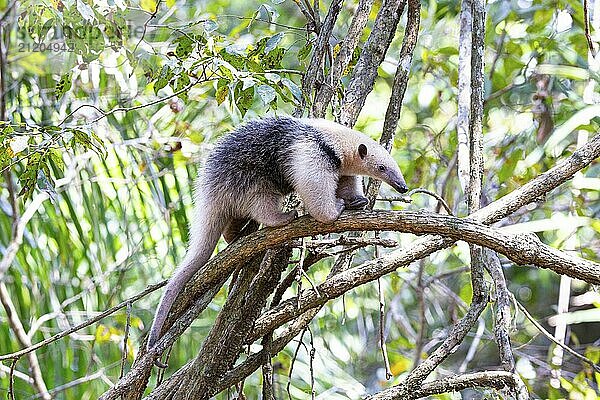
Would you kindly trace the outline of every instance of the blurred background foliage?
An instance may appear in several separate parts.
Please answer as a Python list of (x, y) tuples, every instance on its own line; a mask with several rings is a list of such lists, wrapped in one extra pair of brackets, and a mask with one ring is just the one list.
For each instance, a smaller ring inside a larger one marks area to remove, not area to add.
[[(16, 202), (19, 214), (38, 196), (49, 196), (29, 223), (16, 258), (4, 277), (20, 318), (34, 343), (87, 319), (170, 275), (184, 254), (194, 178), (208, 151), (219, 136), (241, 122), (269, 114), (290, 114), (301, 97), (300, 78), (310, 59), (314, 37), (306, 34), (304, 18), (294, 1), (166, 1), (142, 0), (77, 1), (73, 0), (20, 1), (12, 11), (8, 0), (2, 0), (0, 10), (4, 14), (6, 117), (0, 135), (0, 208), (0, 248), (3, 253), (10, 242), (13, 222), (13, 195), (20, 194)], [(598, 131), (600, 108), (600, 57), (591, 57), (584, 37), (582, 4), (578, 1), (489, 1), (486, 29), (484, 142), (486, 159), (484, 204), (517, 188), (549, 168)], [(279, 397), (310, 398), (310, 348), (317, 350), (312, 365), (318, 398), (356, 398), (400, 381), (412, 367), (419, 317), (416, 276), (422, 267), (425, 280), (436, 276), (424, 290), (426, 328), (424, 352), (429, 353), (445, 336), (450, 325), (462, 315), (471, 298), (469, 277), (461, 268), (468, 264), (469, 248), (462, 243), (380, 280), (386, 301), (385, 332), (393, 379), (387, 382), (378, 342), (379, 299), (376, 284), (365, 285), (328, 304), (313, 322), (301, 345), (293, 343), (273, 359)], [(420, 34), (393, 152), (411, 187), (422, 187), (442, 194), (458, 216), (466, 211), (456, 174), (456, 134), (459, 1), (423, 1)], [(119, 376), (126, 317), (123, 311), (37, 351), (45, 381), (58, 399), (93, 399), (106, 390)], [(600, 164), (596, 162), (538, 203), (525, 208), (501, 223), (519, 231), (534, 231), (548, 244), (599, 262), (600, 244)], [(554, 348), (519, 311), (515, 312), (512, 336), (518, 370), (536, 398), (596, 399), (600, 375), (567, 354), (560, 368), (552, 363)], [(560, 277), (550, 271), (519, 267), (503, 260), (511, 293), (551, 332), (550, 319), (556, 312)], [(587, 284), (573, 281), (567, 342), (597, 362), (600, 358), (600, 296)], [(499, 366), (492, 330), (493, 308), (488, 307), (475, 331), (437, 371), (439, 375)], [(355, 127), (377, 138), (382, 126), (402, 36), (400, 28)], [(226, 287), (174, 347), (169, 358), (170, 372), (186, 362), (200, 345), (228, 292)], [(141, 336), (148, 330), (160, 293), (155, 293), (132, 304), (130, 337), (127, 343), (127, 366), (132, 362)], [(0, 314), (0, 355), (21, 349), (2, 310)], [(347, 1), (334, 31), (334, 42), (343, 39), (357, 2)], [(600, 1), (590, 1), (592, 36), (597, 43), (600, 24)], [(17, 377), (14, 384), (16, 398), (36, 398), (31, 385)], [(435, 200), (418, 196), (402, 208), (436, 210)], [(261, 376), (257, 373), (246, 381), (245, 393), (250, 399), (259, 397)], [(314, 281), (324, 280), (332, 261), (326, 259), (309, 272)], [(0, 367), (0, 392), (8, 391), (8, 361)], [(469, 398), (494, 398), (500, 394), (483, 390), (462, 393)], [(373, 248), (358, 253), (355, 264), (373, 256)], [(391, 235), (409, 247), (414, 235)], [(28, 373), (27, 358), (17, 362), (16, 370)], [(330, 112), (335, 115), (341, 99), (338, 92)], [(376, 1), (370, 19), (371, 25), (381, 2)], [(300, 346), (292, 372), (290, 367), (296, 347)], [(391, 207), (385, 202), (377, 202), (378, 209)], [(454, 400), (456, 393), (436, 397)], [(475, 340), (476, 354), (467, 355)], [(381, 196), (394, 194), (385, 186)], [(329, 5), (320, 1), (321, 12)]]

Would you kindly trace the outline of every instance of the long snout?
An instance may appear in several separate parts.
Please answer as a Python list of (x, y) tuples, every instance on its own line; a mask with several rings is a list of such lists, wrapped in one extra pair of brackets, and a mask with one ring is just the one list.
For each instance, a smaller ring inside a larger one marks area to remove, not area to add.
[(400, 193), (405, 193), (409, 190), (404, 178), (401, 173), (399, 173), (391, 172), (387, 181), (385, 182), (387, 183), (397, 191)]

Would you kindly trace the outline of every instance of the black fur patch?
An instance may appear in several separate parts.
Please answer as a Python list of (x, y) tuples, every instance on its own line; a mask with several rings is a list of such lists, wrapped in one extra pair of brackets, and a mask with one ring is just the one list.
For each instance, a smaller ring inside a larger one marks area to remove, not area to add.
[(246, 195), (248, 189), (258, 185), (265, 191), (287, 194), (294, 191), (290, 181), (291, 165), (291, 157), (290, 150), (297, 141), (311, 141), (315, 143), (322, 154), (315, 154), (316, 158), (321, 157), (326, 160), (333, 170), (340, 168), (341, 164), (340, 156), (335, 151), (322, 132), (292, 117), (273, 117), (260, 120), (250, 121), (222, 137), (206, 161), (204, 181), (208, 190), (214, 193), (227, 193), (234, 198)]
[(322, 141), (317, 141), (318, 145), (321, 150), (327, 157), (330, 162), (330, 163), (334, 168), (339, 169), (341, 166), (341, 161), (340, 157), (336, 154), (335, 150), (328, 144)]

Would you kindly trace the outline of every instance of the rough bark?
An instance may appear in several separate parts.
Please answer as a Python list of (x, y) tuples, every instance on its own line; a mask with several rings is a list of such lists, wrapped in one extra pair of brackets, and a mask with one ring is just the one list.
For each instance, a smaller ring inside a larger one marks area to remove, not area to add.
[(344, 125), (349, 126), (354, 126), (360, 111), (363, 107), (367, 96), (372, 90), (377, 74), (377, 69), (383, 60), (393, 38), (401, 15), (407, 1), (389, 0), (384, 1), (378, 13), (371, 32), (362, 50), (347, 87), (344, 92), (343, 103), (340, 112), (339, 122)]

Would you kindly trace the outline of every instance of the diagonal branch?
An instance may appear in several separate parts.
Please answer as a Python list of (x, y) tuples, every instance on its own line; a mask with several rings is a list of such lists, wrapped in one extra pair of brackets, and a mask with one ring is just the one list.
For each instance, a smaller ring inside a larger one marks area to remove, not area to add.
[[(215, 394), (215, 387), (221, 376), (233, 367), (234, 363), (238, 357), (244, 340), (265, 303), (267, 298), (277, 285), (281, 273), (286, 266), (291, 251), (276, 251), (267, 251), (265, 255), (249, 263), (250, 265), (241, 269), (227, 301), (218, 316), (196, 359), (186, 369), (184, 374), (178, 374), (172, 377), (156, 389), (149, 398), (164, 399), (182, 399), (192, 397), (196, 399), (206, 399)], [(182, 384), (185, 381), (191, 384)]]
[(393, 38), (402, 13), (406, 4), (406, 0), (384, 0), (375, 20), (371, 33), (366, 41), (344, 94), (343, 106), (340, 111), (340, 123), (347, 126), (354, 126), (360, 111), (363, 107), (367, 96), (373, 88), (375, 80), (377, 76), (377, 69), (382, 62)]
[[(418, 36), (420, 21), (420, 0), (408, 0), (407, 24), (393, 83), (390, 98), (386, 112), (380, 144), (390, 152), (400, 116), (402, 104), (408, 81), (411, 64)], [(370, 179), (367, 189), (367, 197), (370, 201), (370, 206), (373, 207), (378, 192), (381, 184), (378, 180)]]
[(338, 87), (341, 76), (349, 64), (356, 46), (357, 47), (360, 36), (366, 25), (374, 0), (360, 0), (348, 31), (340, 47), (339, 52), (335, 58), (331, 67), (328, 81), (317, 91), (312, 108), (312, 112), (315, 117), (322, 118), (325, 114), (327, 107), (335, 91)]
[(306, 99), (311, 99), (313, 90), (318, 77), (322, 75), (323, 58), (327, 49), (332, 32), (340, 12), (343, 0), (333, 0), (330, 6), (330, 8), (322, 25), (320, 26), (318, 38), (308, 67), (302, 78), (302, 87), (304, 94), (301, 105), (297, 108), (294, 114), (300, 116), (304, 108)]
[[(443, 379), (425, 383), (418, 387), (411, 394), (411, 398), (421, 398), (438, 394), (453, 392), (457, 392), (468, 388), (485, 387), (499, 389), (503, 389), (508, 387), (516, 389), (518, 394), (516, 400), (525, 400), (529, 398), (527, 389), (520, 377), (513, 373), (502, 371), (484, 371), (479, 372), (450, 377)], [(404, 400), (405, 398), (398, 392), (397, 388), (393, 387), (382, 391), (373, 396), (367, 398), (370, 400)]]

